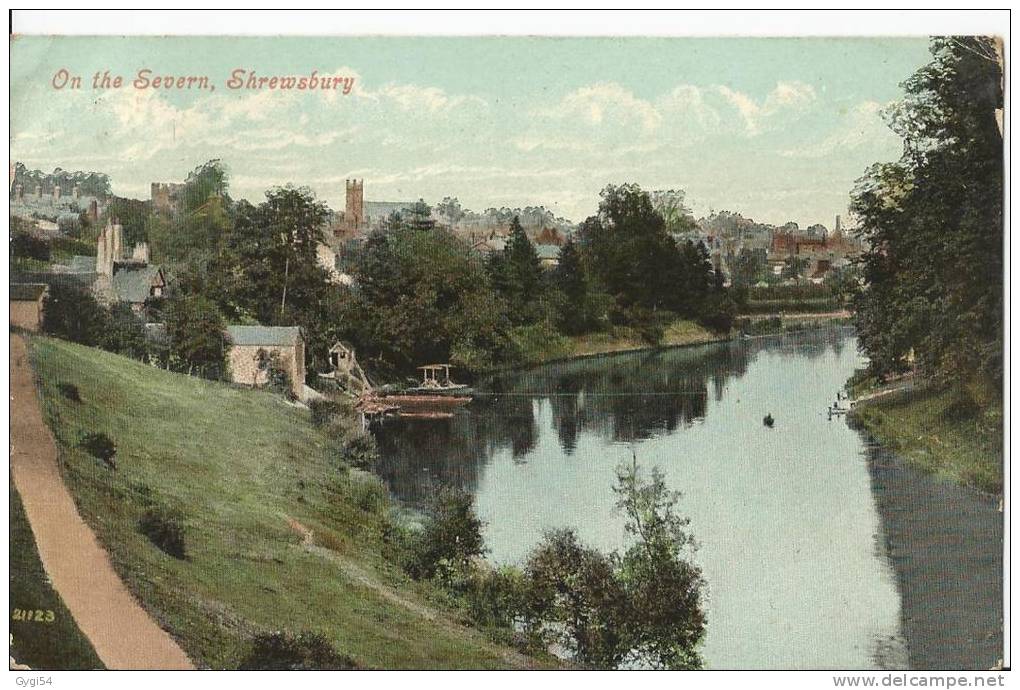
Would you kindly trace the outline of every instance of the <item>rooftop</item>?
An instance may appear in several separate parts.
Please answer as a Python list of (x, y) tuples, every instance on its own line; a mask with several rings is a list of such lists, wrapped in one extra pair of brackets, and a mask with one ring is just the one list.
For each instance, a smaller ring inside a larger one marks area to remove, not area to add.
[(10, 300), (19, 301), (37, 301), (46, 291), (47, 285), (43, 283), (10, 283)]
[(234, 345), (263, 346), (292, 346), (301, 336), (301, 328), (296, 326), (279, 327), (255, 325), (257, 326), (230, 325), (226, 327), (227, 332)]

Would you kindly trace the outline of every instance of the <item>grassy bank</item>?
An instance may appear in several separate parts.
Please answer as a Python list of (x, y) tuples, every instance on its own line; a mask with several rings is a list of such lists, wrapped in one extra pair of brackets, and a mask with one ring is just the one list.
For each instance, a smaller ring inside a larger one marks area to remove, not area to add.
[(34, 537), (26, 517), (22, 503), (13, 482), (9, 482), (9, 578), (10, 590), (9, 599), (10, 631), (12, 638), (10, 654), (20, 663), (39, 670), (79, 670), (102, 669), (103, 665), (89, 642), (78, 628), (59, 596), (49, 583), (38, 553)]
[(909, 462), (925, 470), (989, 493), (1001, 493), (1003, 484), (1002, 409), (998, 402), (971, 388), (958, 387), (942, 389), (915, 389), (896, 392), (859, 403), (852, 414), (852, 420)]
[(611, 332), (599, 332), (576, 336), (535, 337), (532, 342), (524, 342), (521, 348), (525, 354), (519, 365), (528, 366), (595, 355), (687, 345), (701, 344), (726, 340), (728, 336), (716, 333), (692, 321), (676, 320), (663, 329), (663, 336), (660, 342), (653, 344), (644, 339), (634, 328), (618, 327)]
[[(362, 668), (504, 668), (532, 663), (465, 625), (431, 586), (414, 583), (384, 557), (390, 510), (385, 489), (376, 477), (353, 470), (342, 473), (327, 460), (325, 433), (311, 424), (309, 413), (267, 392), (252, 391), (165, 372), (123, 357), (61, 341), (35, 337), (31, 342), (32, 359), (44, 400), (44, 412), (58, 442), (62, 470), (82, 514), (108, 550), (116, 569), (132, 591), (200, 667), (235, 668), (250, 650), (252, 635), (271, 630), (317, 631)], [(174, 558), (155, 547), (138, 529), (142, 515), (152, 509), (182, 513), (187, 559)], [(104, 432), (116, 443), (115, 470), (78, 447), (83, 433)], [(61, 392), (60, 383), (77, 386), (80, 403)], [(297, 523), (311, 530), (311, 538), (294, 527)]]

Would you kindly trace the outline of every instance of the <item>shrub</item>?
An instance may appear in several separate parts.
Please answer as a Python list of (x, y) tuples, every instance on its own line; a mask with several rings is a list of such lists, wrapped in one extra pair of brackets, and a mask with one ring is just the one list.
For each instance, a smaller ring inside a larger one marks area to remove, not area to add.
[(374, 469), (378, 460), (378, 451), (375, 439), (371, 433), (358, 429), (352, 429), (351, 425), (335, 424), (330, 427), (331, 440), (329, 451), (331, 458), (338, 467), (353, 467), (364, 470), (369, 471)]
[(386, 504), (387, 496), (387, 490), (381, 479), (373, 475), (361, 474), (354, 474), (348, 478), (347, 492), (352, 502), (362, 511), (372, 513), (379, 513)]
[(311, 422), (317, 427), (323, 427), (344, 411), (344, 406), (335, 400), (329, 399), (314, 399), (308, 404), (311, 412)]
[(414, 579), (429, 579), (436, 577), (448, 581), (457, 573), (465, 570), (471, 558), (483, 555), (485, 551), (481, 530), (482, 523), (475, 513), (473, 497), (464, 490), (445, 488), (433, 499), (428, 510), (429, 514), (423, 529), (412, 539), (404, 560), (404, 568)]
[(57, 385), (57, 387), (60, 393), (66, 398), (74, 402), (81, 402), (80, 393), (76, 385), (70, 383), (62, 382)]
[(79, 446), (89, 454), (98, 459), (102, 460), (109, 465), (114, 466), (113, 459), (116, 453), (116, 447), (113, 441), (104, 433), (100, 432), (98, 433), (89, 433), (82, 436), (79, 441)]
[(178, 559), (186, 559), (186, 555), (184, 534), (183, 517), (178, 511), (159, 507), (152, 507), (146, 510), (139, 522), (139, 530), (144, 535), (158, 548), (166, 554)]
[(253, 639), (251, 651), (239, 666), (239, 670), (351, 670), (357, 668), (355, 661), (350, 657), (336, 651), (322, 633), (304, 631), (296, 635), (283, 631), (257, 634)]

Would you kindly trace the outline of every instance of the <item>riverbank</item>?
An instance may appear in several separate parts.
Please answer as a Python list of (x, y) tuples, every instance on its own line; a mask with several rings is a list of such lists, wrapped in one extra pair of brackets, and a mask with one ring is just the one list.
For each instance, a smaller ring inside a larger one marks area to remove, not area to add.
[(909, 463), (924, 470), (986, 493), (1001, 495), (1003, 488), (1002, 404), (981, 387), (935, 388), (899, 381), (884, 387), (858, 385), (853, 392), (859, 398), (871, 397), (858, 403), (850, 416), (850, 420)]
[(767, 336), (845, 325), (849, 323), (849, 312), (744, 315), (736, 317), (734, 328), (726, 334), (713, 331), (693, 321), (681, 319), (671, 323), (664, 329), (662, 339), (652, 344), (644, 339), (633, 329), (622, 327), (609, 332), (590, 333), (578, 336), (562, 336), (550, 341), (528, 347), (524, 359), (512, 366), (501, 366), (474, 373), (489, 374), (524, 367), (529, 367), (607, 355), (658, 350), (678, 347), (695, 346), (728, 341), (744, 335)]
[[(508, 668), (556, 665), (527, 658), (464, 623), (462, 613), (446, 604), (442, 593), (430, 585), (412, 581), (385, 554), (394, 547), (386, 541), (391, 505), (380, 479), (363, 471), (339, 469), (330, 459), (327, 433), (313, 425), (307, 412), (266, 391), (254, 391), (163, 371), (125, 357), (53, 339), (34, 337), (29, 345), (46, 419), (57, 442), (62, 474), (82, 517), (97, 534), (120, 578), (162, 628), (172, 634), (199, 668), (236, 669), (251, 652), (254, 635), (272, 630), (317, 631), (359, 668)], [(165, 552), (141, 532), (142, 519), (149, 514), (181, 516), (175, 521), (183, 526), (183, 559)], [(117, 450), (111, 464), (98, 460), (81, 447), (85, 433), (106, 433)], [(314, 534), (313, 549), (292, 527), (298, 522)]]

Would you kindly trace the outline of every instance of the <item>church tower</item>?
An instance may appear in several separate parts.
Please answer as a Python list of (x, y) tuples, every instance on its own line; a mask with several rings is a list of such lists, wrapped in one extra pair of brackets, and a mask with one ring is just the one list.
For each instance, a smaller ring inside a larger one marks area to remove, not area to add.
[(346, 203), (344, 223), (348, 231), (357, 231), (363, 228), (365, 222), (364, 209), (364, 193), (363, 180), (353, 179), (346, 179)]

